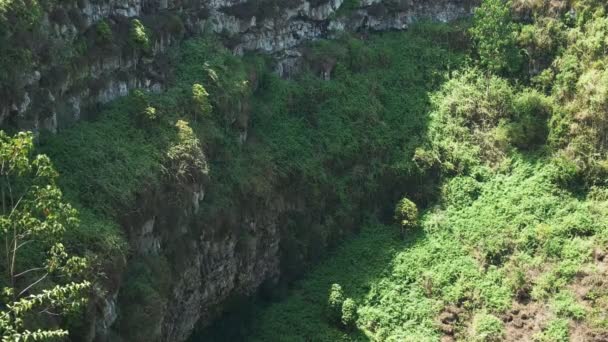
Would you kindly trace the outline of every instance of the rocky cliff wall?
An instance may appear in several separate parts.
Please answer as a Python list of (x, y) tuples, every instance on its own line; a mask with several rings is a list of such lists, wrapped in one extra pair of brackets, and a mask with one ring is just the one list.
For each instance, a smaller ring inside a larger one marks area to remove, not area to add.
[[(277, 72), (288, 74), (300, 56), (296, 48), (302, 41), (335, 35), (344, 31), (369, 30), (402, 30), (414, 21), (424, 19), (447, 21), (468, 15), (475, 0), (363, 0), (359, 3), (355, 0), (82, 0), (56, 2), (46, 1), (38, 3), (33, 0), (41, 12), (33, 19), (33, 26), (29, 27), (17, 20), (15, 25), (11, 26), (11, 16), (19, 17), (8, 9), (3, 13), (7, 24), (3, 32), (0, 24), (0, 36), (4, 37), (4, 50), (0, 49), (6, 58), (0, 60), (5, 76), (0, 78), (0, 126), (22, 128), (56, 130), (95, 112), (96, 107), (128, 93), (133, 88), (143, 88), (152, 91), (161, 91), (168, 71), (166, 53), (185, 37), (206, 32), (217, 32), (235, 52), (258, 51), (274, 54), (277, 58)], [(140, 22), (144, 29), (138, 32)]]

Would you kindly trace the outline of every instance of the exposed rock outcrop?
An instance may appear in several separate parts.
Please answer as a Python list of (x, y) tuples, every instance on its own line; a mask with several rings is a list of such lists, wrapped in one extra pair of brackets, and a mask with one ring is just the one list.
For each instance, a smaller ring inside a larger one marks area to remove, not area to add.
[[(32, 53), (32, 61), (27, 63), (24, 72), (16, 75), (6, 84), (0, 84), (0, 126), (13, 126), (22, 128), (56, 130), (95, 112), (95, 107), (127, 94), (131, 89), (142, 88), (160, 92), (168, 70), (164, 55), (170, 46), (185, 37), (211, 31), (220, 34), (236, 54), (252, 50), (275, 54), (278, 62), (277, 71), (283, 74), (291, 73), (300, 55), (294, 48), (306, 40), (329, 37), (344, 31), (371, 30), (400, 30), (417, 20), (426, 19), (448, 21), (468, 15), (475, 0), (364, 0), (358, 5), (353, 5), (353, 0), (293, 0), (285, 1), (263, 0), (83, 0), (73, 3), (58, 3), (44, 11), (36, 29), (36, 42), (29, 47)], [(136, 45), (130, 35), (135, 17), (146, 27), (150, 44), (144, 48)], [(13, 39), (20, 39), (16, 33)]]

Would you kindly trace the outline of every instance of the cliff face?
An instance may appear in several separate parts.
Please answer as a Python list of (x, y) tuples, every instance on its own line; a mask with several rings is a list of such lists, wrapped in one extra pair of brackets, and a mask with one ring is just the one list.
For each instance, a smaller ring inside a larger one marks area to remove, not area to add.
[[(449, 21), (469, 15), (476, 0), (363, 0), (359, 3), (348, 0), (80, 0), (46, 5), (30, 34), (35, 38), (28, 44), (16, 42), (22, 35), (9, 32), (4, 38), (32, 51), (27, 62), (0, 80), (0, 126), (55, 131), (94, 113), (96, 107), (128, 93), (131, 89), (142, 88), (157, 92), (162, 91), (170, 69), (166, 55), (184, 37), (211, 32), (219, 34), (234, 52), (257, 51), (275, 56), (277, 73), (288, 75), (296, 68), (301, 55), (297, 45), (306, 40), (331, 37), (345, 31), (370, 30), (400, 30), (417, 20)], [(215, 217), (204, 217), (198, 209), (205, 196), (205, 184), (191, 184), (185, 188), (143, 194), (136, 210), (121, 221), (136, 257), (163, 255), (168, 261), (171, 274), (165, 299), (154, 321), (148, 323), (155, 328), (153, 341), (183, 341), (191, 334), (196, 324), (205, 325), (211, 322), (231, 298), (253, 295), (264, 284), (275, 285), (281, 276), (281, 230), (289, 215), (305, 213), (304, 202), (295, 195), (285, 196), (278, 193), (263, 199), (241, 199), (239, 207)], [(100, 302), (87, 338), (102, 341), (118, 340), (117, 333), (113, 331), (117, 316), (117, 289)]]
[[(129, 234), (129, 239), (134, 249), (135, 258), (160, 255), (168, 261), (171, 275), (168, 291), (155, 321), (145, 323), (156, 328), (153, 340), (168, 341), (182, 341), (188, 338), (197, 323), (207, 324), (221, 312), (222, 306), (231, 297), (252, 295), (265, 282), (274, 282), (278, 280), (280, 269), (279, 261), (280, 223), (281, 213), (297, 209), (280, 198), (261, 203), (249, 203), (241, 208), (209, 218), (202, 218), (198, 207), (204, 199), (204, 188), (198, 184), (192, 184), (186, 189), (181, 189), (179, 193), (171, 191), (155, 194), (147, 193), (147, 199), (139, 203), (141, 210), (125, 219), (123, 223)], [(112, 340), (117, 337), (112, 327), (116, 319), (115, 315), (98, 315), (95, 334), (97, 340)], [(101, 304), (105, 312), (115, 307), (114, 300)], [(180, 197), (180, 201), (175, 201), (176, 196)]]
[[(331, 36), (344, 31), (405, 29), (411, 22), (422, 19), (448, 21), (468, 15), (473, 0), (364, 0), (360, 2), (349, 0), (204, 0), (79, 0), (64, 2), (45, 2), (39, 5), (41, 12), (34, 20), (33, 27), (10, 27), (10, 10), (4, 16), (9, 17), (6, 32), (0, 32), (8, 49), (2, 52), (8, 57), (2, 62), (8, 70), (0, 85), (0, 126), (12, 126), (22, 128), (56, 130), (96, 111), (94, 107), (125, 95), (133, 88), (143, 88), (153, 91), (161, 91), (168, 68), (165, 55), (175, 43), (185, 37), (211, 31), (220, 34), (236, 54), (245, 51), (258, 51), (275, 54), (278, 60), (277, 71), (287, 75), (297, 62), (299, 54), (296, 48), (301, 41)], [(146, 42), (138, 41), (136, 19), (144, 26)]]

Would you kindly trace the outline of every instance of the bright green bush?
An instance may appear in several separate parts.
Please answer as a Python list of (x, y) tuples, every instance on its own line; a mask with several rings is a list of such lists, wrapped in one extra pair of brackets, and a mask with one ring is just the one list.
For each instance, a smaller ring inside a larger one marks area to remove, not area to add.
[(568, 320), (564, 319), (553, 319), (543, 328), (542, 332), (535, 335), (534, 337), (534, 341), (543, 342), (570, 342), (569, 331), (569, 324)]
[(487, 313), (483, 312), (475, 315), (473, 319), (472, 326), (472, 335), (471, 337), (472, 341), (481, 342), (496, 342), (503, 341), (505, 336), (505, 332), (504, 323), (497, 317)]
[(151, 106), (147, 106), (141, 113), (144, 119), (146, 120), (153, 121), (157, 119), (158, 119), (158, 114), (155, 108)]
[(131, 22), (130, 34), (130, 38), (133, 45), (141, 50), (146, 51), (150, 48), (150, 40), (146, 29), (139, 19), (133, 19)]
[(200, 84), (195, 83), (192, 87), (192, 99), (194, 114), (195, 121), (197, 117), (208, 117), (212, 111), (212, 107), (209, 101), (209, 94), (204, 87)]
[(178, 139), (167, 151), (168, 162), (165, 171), (166, 175), (171, 178), (182, 184), (188, 184), (195, 183), (202, 180), (208, 172), (208, 167), (206, 158), (202, 150), (200, 142), (192, 129), (186, 121), (178, 120), (175, 125), (178, 131), (177, 135)]
[(357, 305), (355, 301), (351, 298), (346, 298), (342, 304), (341, 313), (341, 321), (344, 326), (348, 328), (352, 328), (355, 324), (357, 319)]
[(343, 304), (345, 300), (344, 295), (342, 288), (339, 284), (332, 284), (329, 291), (327, 302), (327, 310), (330, 320), (335, 321), (340, 321), (342, 314), (342, 310)]
[(586, 310), (581, 304), (577, 303), (576, 299), (572, 293), (564, 291), (557, 294), (553, 299), (551, 305), (553, 310), (558, 317), (571, 318), (575, 319), (580, 320), (584, 318), (586, 314)]
[(513, 121), (509, 126), (509, 132), (508, 132), (510, 143), (519, 148), (525, 150), (540, 146), (546, 142), (549, 129), (547, 120), (552, 116), (552, 104), (550, 99), (536, 91), (532, 90), (526, 90), (517, 94), (514, 100), (514, 114)]
[(481, 185), (476, 179), (468, 176), (459, 176), (451, 179), (443, 186), (442, 193), (443, 201), (447, 204), (461, 207), (469, 205), (479, 196)]
[(474, 14), (473, 23), (470, 32), (475, 42), (475, 46), (480, 58), (480, 63), (490, 71), (498, 73), (503, 72), (512, 73), (518, 71), (520, 67), (521, 59), (516, 44), (516, 40), (518, 29), (511, 16), (510, 7), (510, 1), (496, 0), (484, 0), (480, 7), (476, 8)]
[(514, 117), (514, 91), (507, 81), (495, 76), (484, 76), (479, 69), (468, 69), (458, 73), (442, 86), (441, 90), (432, 96), (433, 107), (428, 135), (430, 146), (427, 150), (433, 150), (443, 165), (442, 169), (449, 174), (453, 172), (461, 173), (481, 164), (497, 165), (503, 159), (509, 148), (508, 141), (501, 141), (496, 133), (500, 126), (511, 122)]
[(403, 229), (409, 230), (415, 228), (418, 224), (418, 209), (415, 203), (410, 200), (406, 198), (402, 198), (397, 204), (395, 208), (394, 217), (396, 221), (400, 224)]

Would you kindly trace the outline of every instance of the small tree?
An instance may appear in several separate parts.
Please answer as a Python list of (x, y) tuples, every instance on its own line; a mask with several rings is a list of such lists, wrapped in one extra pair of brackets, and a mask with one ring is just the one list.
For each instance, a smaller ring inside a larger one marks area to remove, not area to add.
[(404, 197), (398, 203), (395, 209), (394, 219), (400, 224), (402, 231), (402, 235), (407, 230), (415, 228), (418, 224), (418, 210), (416, 204), (410, 200)]
[(517, 26), (512, 19), (510, 8), (510, 1), (500, 0), (484, 0), (480, 7), (475, 10), (474, 16), (473, 25), (470, 31), (480, 58), (481, 64), (494, 72), (516, 72), (520, 65), (521, 59), (516, 43)]
[(203, 180), (206, 176), (208, 172), (208, 165), (199, 140), (192, 129), (186, 121), (178, 120), (175, 125), (177, 129), (177, 141), (168, 149), (167, 154), (168, 163), (165, 170), (166, 174), (181, 184), (186, 184)]
[(140, 114), (141, 115), (143, 119), (150, 121), (155, 121), (158, 117), (158, 115), (155, 107), (150, 106), (146, 106)]
[(44, 321), (46, 315), (57, 316), (78, 308), (86, 299), (84, 292), (91, 284), (87, 281), (76, 281), (84, 272), (87, 265), (83, 258), (69, 256), (60, 240), (64, 231), (77, 225), (76, 210), (63, 201), (61, 192), (55, 183), (57, 175), (48, 157), (41, 155), (31, 158), (33, 143), (32, 133), (22, 132), (11, 138), (0, 130), (0, 239), (5, 241), (0, 246), (0, 281), (2, 301), (0, 308), (0, 331), (3, 341), (22, 341), (51, 339), (66, 336), (68, 332), (60, 328), (50, 329), (42, 329), (37, 327), (35, 322)]
[(339, 284), (332, 284), (329, 292), (328, 301), (328, 315), (332, 321), (340, 321), (342, 314), (342, 307), (344, 300), (344, 296), (342, 288)]
[(212, 107), (209, 101), (209, 95), (205, 88), (201, 84), (195, 83), (192, 87), (192, 98), (194, 118), (195, 122), (196, 122), (197, 117), (207, 117), (212, 112)]
[(140, 125), (146, 125), (159, 119), (160, 115), (156, 108), (151, 105), (146, 94), (140, 89), (135, 89), (137, 90), (132, 91), (130, 95), (133, 102), (134, 106), (135, 115), (137, 120)]
[(348, 298), (343, 301), (342, 308), (341, 321), (343, 325), (347, 328), (351, 328), (354, 326), (357, 319), (357, 304), (352, 298)]
[(130, 38), (133, 45), (138, 48), (144, 51), (148, 51), (150, 48), (150, 43), (148, 35), (145, 27), (140, 20), (134, 18), (131, 22), (130, 34)]

